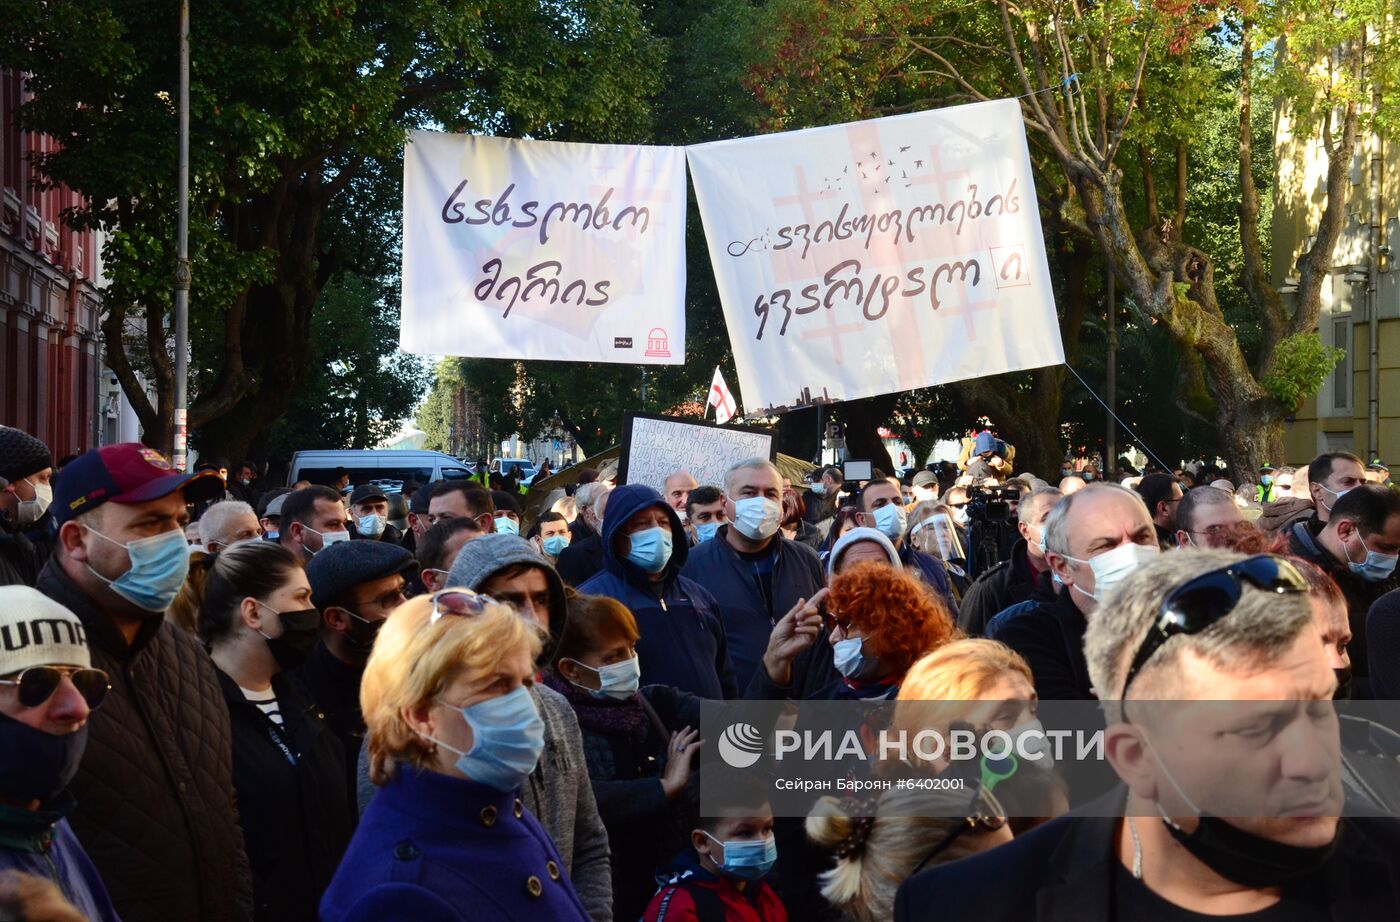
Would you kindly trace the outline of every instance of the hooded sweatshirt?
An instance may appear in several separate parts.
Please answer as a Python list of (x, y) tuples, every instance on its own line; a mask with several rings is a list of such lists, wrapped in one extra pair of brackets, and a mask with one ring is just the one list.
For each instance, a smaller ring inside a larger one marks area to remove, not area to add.
[[(733, 699), (738, 694), (717, 602), (707, 590), (679, 573), (688, 559), (688, 537), (676, 513), (653, 488), (631, 483), (610, 493), (601, 532), (606, 568), (579, 586), (580, 592), (611, 597), (628, 606), (635, 618), (641, 636), (635, 647), (640, 663), (642, 685), (669, 685), (707, 699)], [(653, 581), (642, 569), (618, 554), (614, 544), (632, 517), (651, 506), (664, 510), (672, 532), (672, 551), (660, 581)]]

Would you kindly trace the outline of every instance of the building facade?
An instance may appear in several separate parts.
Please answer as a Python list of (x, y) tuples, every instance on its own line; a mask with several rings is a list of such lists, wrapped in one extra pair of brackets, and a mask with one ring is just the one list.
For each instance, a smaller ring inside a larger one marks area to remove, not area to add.
[[(1308, 398), (1286, 427), (1284, 462), (1304, 463), (1322, 452), (1343, 450), (1391, 464), (1400, 463), (1400, 282), (1391, 248), (1400, 229), (1400, 146), (1375, 133), (1361, 132), (1349, 167), (1344, 226), (1332, 257), (1333, 270), (1323, 284), (1319, 335), (1324, 344), (1342, 349), (1344, 355), (1315, 396)], [(1274, 283), (1287, 305), (1296, 289), (1299, 260), (1311, 244), (1326, 197), (1327, 157), (1319, 130), (1303, 136), (1294, 132), (1295, 121), (1287, 107), (1281, 106), (1275, 112), (1274, 143), (1276, 174), (1272, 228)], [(1373, 95), (1367, 106), (1378, 105)]]
[(101, 385), (99, 265), (98, 241), (94, 231), (75, 231), (62, 224), (62, 211), (80, 204), (79, 196), (69, 188), (36, 189), (31, 157), (54, 149), (54, 139), (18, 130), (16, 113), (24, 98), (23, 76), (11, 70), (0, 70), (0, 423), (20, 428), (47, 443), (56, 458), (99, 445)]

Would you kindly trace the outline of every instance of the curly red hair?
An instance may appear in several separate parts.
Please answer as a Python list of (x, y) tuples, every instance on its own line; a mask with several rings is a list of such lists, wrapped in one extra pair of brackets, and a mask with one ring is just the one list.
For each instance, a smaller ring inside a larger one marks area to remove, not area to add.
[(851, 567), (833, 579), (826, 602), (828, 610), (841, 619), (848, 618), (862, 633), (866, 650), (902, 676), (915, 661), (954, 638), (956, 632), (953, 620), (944, 602), (923, 583), (914, 577), (878, 562), (862, 562)]

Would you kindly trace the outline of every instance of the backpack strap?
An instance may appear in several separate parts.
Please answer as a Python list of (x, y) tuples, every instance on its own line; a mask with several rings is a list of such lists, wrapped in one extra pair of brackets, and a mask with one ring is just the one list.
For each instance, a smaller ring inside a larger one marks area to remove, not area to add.
[(654, 922), (665, 922), (667, 912), (671, 901), (678, 891), (683, 890), (692, 898), (697, 922), (725, 922), (726, 918), (722, 902), (718, 894), (709, 888), (694, 885), (691, 881), (681, 878), (672, 880), (662, 898)]

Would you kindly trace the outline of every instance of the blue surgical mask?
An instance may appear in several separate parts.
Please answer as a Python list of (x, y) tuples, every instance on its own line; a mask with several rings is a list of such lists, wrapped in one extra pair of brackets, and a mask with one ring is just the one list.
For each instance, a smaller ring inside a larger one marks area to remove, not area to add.
[(824, 495), (826, 492), (826, 483), (819, 481), (811, 484), (809, 488), (812, 493), (816, 495)]
[(1366, 552), (1366, 557), (1364, 561), (1359, 563), (1350, 560), (1350, 551), (1344, 546), (1344, 551), (1347, 555), (1350, 570), (1367, 581), (1372, 582), (1382, 582), (1389, 578), (1395, 570), (1399, 556), (1382, 554), (1366, 547), (1363, 540), (1361, 545)]
[(378, 514), (368, 514), (357, 518), (357, 530), (362, 536), (376, 538), (383, 534), (387, 521), (386, 517)]
[(594, 697), (624, 700), (630, 698), (638, 691), (640, 684), (640, 672), (639, 657), (634, 657), (614, 664), (595, 668), (575, 660), (571, 660), (579, 667), (595, 673), (599, 680), (599, 689), (593, 689), (575, 683), (571, 683), (587, 691)]
[(878, 669), (878, 657), (868, 656), (863, 653), (862, 637), (844, 639), (833, 644), (833, 658), (835, 668), (846, 678), (854, 681), (868, 678)]
[(626, 559), (648, 574), (655, 574), (664, 570), (670, 559), (673, 548), (673, 536), (669, 528), (654, 527), (633, 533), (629, 536), (630, 546)]
[(495, 526), (496, 532), (502, 534), (519, 535), (519, 522), (507, 516), (502, 515), (495, 518)]
[(706, 523), (698, 524), (694, 526), (696, 534), (696, 544), (710, 540), (714, 538), (721, 523), (716, 521), (712, 521)]
[(1267, 474), (1260, 477), (1260, 483), (1265, 486), (1271, 485), (1274, 481), (1272, 476)]
[(279, 532), (274, 530), (266, 533), (265, 538), (266, 540), (274, 543), (279, 541)]
[(124, 543), (115, 541), (88, 525), (89, 532), (108, 542), (126, 548), (130, 561), (130, 568), (114, 580), (109, 580), (88, 566), (89, 572), (109, 585), (113, 592), (140, 608), (152, 612), (164, 612), (173, 603), (188, 575), (189, 561), (189, 550), (183, 531), (178, 529)]
[(544, 725), (528, 689), (522, 686), (505, 695), (489, 699), (459, 710), (472, 732), (473, 744), (470, 751), (464, 752), (423, 733), (424, 738), (458, 755), (456, 766), (467, 777), (503, 792), (514, 791), (522, 785), (537, 765), (544, 748)]
[(569, 545), (569, 540), (567, 536), (561, 535), (555, 535), (543, 539), (542, 546), (545, 553), (552, 558), (558, 558)]
[(777, 852), (775, 838), (771, 835), (755, 840), (727, 840), (722, 842), (705, 831), (706, 836), (721, 847), (723, 851), (723, 860), (712, 858), (724, 873), (744, 880), (753, 881), (764, 877), (772, 868), (776, 862)]
[(907, 516), (903, 508), (894, 501), (884, 506), (875, 509), (873, 514), (877, 529), (884, 535), (892, 540), (898, 540), (902, 538), (907, 524)]

